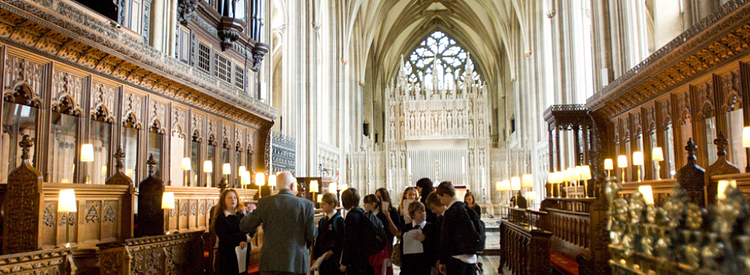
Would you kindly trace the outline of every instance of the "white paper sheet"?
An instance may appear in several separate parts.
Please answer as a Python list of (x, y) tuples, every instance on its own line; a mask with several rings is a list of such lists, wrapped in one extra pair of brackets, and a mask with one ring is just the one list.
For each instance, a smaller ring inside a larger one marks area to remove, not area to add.
[(424, 249), (422, 243), (414, 238), (415, 234), (422, 233), (422, 229), (411, 230), (406, 232), (403, 236), (402, 240), (403, 250), (403, 254), (416, 254), (423, 253)]
[(247, 256), (247, 245), (246, 247), (241, 249), (239, 246), (236, 246), (235, 251), (237, 258), (238, 268), (241, 274), (244, 270), (246, 273), (247, 269), (247, 261), (246, 263)]
[(318, 258), (316, 260), (310, 268), (310, 273), (312, 273), (314, 271), (319, 270), (320, 267), (325, 258), (325, 254), (323, 255), (322, 255)]
[(408, 205), (415, 200), (404, 200), (402, 206), (400, 206), (404, 220), (406, 224), (411, 223), (411, 219), (408, 212)]

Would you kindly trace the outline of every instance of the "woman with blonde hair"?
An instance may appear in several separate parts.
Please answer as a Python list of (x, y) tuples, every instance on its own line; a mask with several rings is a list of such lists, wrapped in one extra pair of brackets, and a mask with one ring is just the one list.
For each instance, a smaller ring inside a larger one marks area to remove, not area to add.
[(242, 270), (238, 267), (237, 256), (235, 250), (238, 246), (242, 249), (247, 249), (246, 255), (249, 256), (250, 243), (251, 239), (249, 235), (241, 231), (239, 225), (241, 219), (245, 216), (242, 211), (243, 205), (239, 200), (238, 193), (233, 189), (226, 189), (221, 194), (218, 206), (214, 209), (212, 221), (209, 228), (218, 236), (218, 250), (220, 266), (220, 274), (229, 274), (233, 275), (240, 274), (247, 274), (247, 270)]

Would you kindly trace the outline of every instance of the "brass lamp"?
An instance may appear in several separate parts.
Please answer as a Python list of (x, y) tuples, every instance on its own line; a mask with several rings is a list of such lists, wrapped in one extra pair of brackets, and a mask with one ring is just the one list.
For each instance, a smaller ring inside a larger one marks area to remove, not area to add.
[(613, 170), (614, 169), (613, 160), (609, 158), (608, 158), (604, 160), (604, 169), (607, 170), (607, 177), (610, 177), (611, 170)]
[(255, 176), (255, 182), (258, 187), (258, 194), (260, 199), (262, 197), (262, 193), (261, 190), (263, 185), (264, 187), (265, 183), (265, 174), (262, 172), (258, 172)]
[(510, 181), (506, 179), (502, 181), (501, 190), (504, 191), (511, 191), (511, 186)]
[[(319, 185), (317, 180), (312, 180), (310, 183), (309, 190), (312, 194), (312, 196), (313, 200), (315, 200), (315, 193), (318, 193), (319, 191)], [(312, 201), (315, 203), (318, 201), (316, 201)]]
[[(93, 145), (91, 144), (83, 144), (81, 148), (81, 159), (80, 157), (81, 162), (93, 162), (94, 160), (94, 154)], [(89, 175), (87, 171), (85, 182), (85, 184), (90, 184)]]
[(641, 170), (644, 163), (643, 153), (640, 151), (636, 151), (634, 152), (633, 153), (633, 165), (638, 167), (637, 168), (637, 174), (638, 182), (642, 182)]
[(618, 163), (617, 161), (618, 168), (621, 168), (622, 174), (621, 181), (624, 182), (625, 182), (625, 168), (629, 167), (628, 166), (627, 160), (627, 156), (623, 155), (619, 155), (618, 158)]
[(185, 180), (184, 182), (184, 186), (190, 186), (189, 175), (191, 168), (191, 159), (188, 157), (186, 157), (182, 159), (182, 162), (181, 167), (183, 171)]
[(166, 234), (169, 235), (170, 233), (170, 228), (169, 221), (171, 216), (171, 212), (175, 207), (175, 205), (174, 192), (164, 192), (163, 195), (161, 208), (167, 210), (166, 225)]
[(656, 166), (656, 180), (661, 180), (660, 175), (660, 167), (659, 163), (660, 161), (664, 161), (664, 157), (662, 148), (660, 147), (656, 147), (652, 149), (652, 162), (653, 160)]
[(584, 182), (583, 184), (584, 188), (585, 198), (589, 198), (587, 190), (587, 181), (591, 179), (592, 179), (592, 177), (591, 170), (589, 165), (584, 165), (580, 167), (580, 177)]
[(570, 169), (571, 173), (570, 175), (571, 177), (571, 183), (572, 185), (574, 181), (574, 187), (576, 196), (580, 197), (580, 195), (578, 193), (578, 187), (580, 183), (581, 178), (580, 171), (580, 166), (575, 166)]
[(213, 171), (213, 164), (211, 160), (207, 160), (204, 162), (203, 169), (203, 173), (204, 171), (207, 175), (207, 180), (206, 187), (211, 187), (211, 174)]
[(65, 213), (66, 237), (66, 242), (65, 247), (70, 247), (69, 236), (69, 215), (74, 212), (77, 212), (76, 198), (74, 189), (64, 189), (59, 192), (57, 212), (59, 213), (63, 212)]
[(249, 200), (247, 198), (247, 185), (249, 185), (251, 181), (250, 171), (243, 171), (240, 177), (241, 179), (241, 184), (243, 188), (245, 197), (245, 200)]
[(518, 201), (517, 196), (518, 196), (518, 192), (520, 192), (522, 186), (521, 183), (521, 179), (518, 177), (512, 177), (510, 183), (511, 181), (511, 190), (514, 191), (519, 191), (515, 193), (515, 206), (517, 209), (518, 205)]

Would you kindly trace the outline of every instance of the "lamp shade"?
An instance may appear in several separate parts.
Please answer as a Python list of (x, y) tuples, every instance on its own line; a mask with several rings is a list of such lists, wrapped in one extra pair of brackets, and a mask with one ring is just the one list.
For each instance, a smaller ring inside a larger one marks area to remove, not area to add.
[(614, 169), (613, 160), (608, 158), (604, 160), (604, 169), (607, 170), (612, 170)]
[(329, 182), (328, 189), (328, 193), (333, 193), (335, 194), (337, 190), (337, 183), (335, 182), (331, 182), (330, 184)]
[(277, 178), (276, 175), (269, 175), (268, 178), (268, 186), (276, 186), (276, 182)]
[(317, 193), (319, 192), (319, 184), (317, 180), (312, 180), (310, 183), (309, 190), (310, 192)]
[(260, 172), (257, 172), (255, 176), (255, 182), (257, 186), (264, 186), (265, 184), (265, 177), (264, 173)]
[(537, 196), (535, 191), (529, 191), (527, 195), (527, 199), (531, 201), (536, 200)]
[(251, 181), (251, 176), (249, 171), (244, 171), (240, 174), (241, 176), (241, 183), (244, 187), (244, 185), (249, 185)]
[(346, 183), (342, 183), (340, 184), (339, 185), (339, 190), (345, 190), (349, 188), (347, 184)]
[(502, 183), (503, 182), (500, 181), (496, 182), (496, 191), (501, 191)]
[(717, 191), (717, 199), (721, 200), (726, 199), (726, 195), (725, 193), (728, 186), (733, 186), (731, 187), (736, 188), (736, 181), (734, 180), (721, 180), (718, 182)]
[(521, 179), (518, 177), (512, 177), (511, 180), (511, 190), (520, 190), (521, 188)]
[(644, 200), (645, 200), (646, 204), (650, 205), (654, 205), (654, 199), (652, 189), (653, 188), (649, 185), (643, 185), (638, 187), (639, 191), (643, 196)]
[(522, 188), (532, 188), (533, 186), (533, 178), (532, 174), (523, 174), (522, 177)]
[(222, 167), (222, 174), (227, 175), (231, 174), (231, 164), (229, 163), (224, 163)]
[(633, 165), (643, 165), (644, 161), (643, 157), (643, 153), (640, 151), (637, 151), (633, 152)]
[(592, 179), (591, 170), (589, 165), (584, 165), (580, 167), (580, 178), (583, 180), (588, 180)]
[(76, 212), (77, 210), (76, 200), (75, 193), (74, 189), (63, 189), (59, 191), (58, 205), (57, 212)]
[(750, 147), (750, 126), (748, 127), (744, 127), (743, 130), (743, 135), (742, 140), (744, 148), (745, 147)]
[(182, 159), (182, 170), (187, 171), (191, 170), (191, 159), (188, 157)]
[(580, 170), (580, 166), (575, 166), (577, 167), (572, 167), (570, 168), (571, 172), (571, 180), (576, 181), (582, 180), (581, 179)]
[(572, 173), (571, 169), (569, 168), (561, 172), (562, 174), (562, 182), (570, 182), (572, 179), (571, 173)]
[(501, 190), (502, 191), (510, 191), (511, 189), (511, 185), (510, 180), (506, 180), (508, 179), (502, 181)]
[(244, 166), (239, 166), (238, 171), (238, 175), (244, 175), (242, 174), (246, 171), (246, 167)]
[(81, 161), (84, 162), (93, 162), (94, 160), (94, 154), (93, 145), (91, 144), (83, 144), (81, 148)]
[(175, 207), (175, 205), (174, 192), (164, 192), (163, 195), (161, 208), (164, 209), (174, 209)]
[(660, 147), (656, 147), (652, 149), (652, 161), (664, 161), (664, 157), (662, 148)]
[(203, 172), (209, 173), (213, 172), (213, 165), (211, 160), (206, 160), (204, 163), (203, 168)]
[(628, 166), (627, 160), (627, 156), (623, 155), (619, 155), (618, 158), (618, 162), (617, 164), (619, 168), (627, 168)]

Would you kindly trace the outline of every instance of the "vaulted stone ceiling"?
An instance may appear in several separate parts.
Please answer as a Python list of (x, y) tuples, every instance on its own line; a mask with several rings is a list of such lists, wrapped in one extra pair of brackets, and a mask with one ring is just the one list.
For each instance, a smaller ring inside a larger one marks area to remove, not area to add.
[[(518, 52), (517, 48), (525, 48), (524, 43), (527, 39), (523, 33), (523, 21), (518, 18), (531, 18), (523, 15), (533, 10), (537, 1), (495, 0), (436, 0), (432, 1), (422, 0), (363, 0), (350, 2), (357, 11), (352, 30), (352, 38), (359, 39), (359, 47), (354, 47), (356, 58), (367, 61), (358, 64), (363, 67), (362, 74), (368, 67), (376, 71), (366, 74), (375, 77), (377, 81), (387, 81), (395, 75), (401, 55), (408, 56), (417, 44), (434, 31), (441, 30), (454, 39), (464, 48), (470, 52), (479, 72), (484, 80), (497, 79), (509, 69), (514, 68), (514, 55), (509, 53)], [(500, 61), (505, 59), (510, 68), (504, 68)]]

